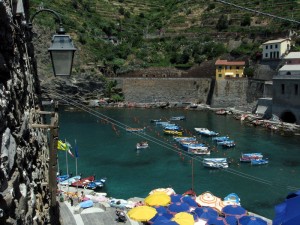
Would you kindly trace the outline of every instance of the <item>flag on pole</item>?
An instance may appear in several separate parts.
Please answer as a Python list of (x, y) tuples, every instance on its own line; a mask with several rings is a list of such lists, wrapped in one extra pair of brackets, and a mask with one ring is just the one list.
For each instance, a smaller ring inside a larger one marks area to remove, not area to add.
[(75, 142), (75, 157), (78, 158), (79, 156), (78, 151), (78, 147), (76, 141)]
[(68, 151), (69, 155), (70, 154), (73, 158), (74, 156), (70, 149), (71, 147), (70, 143), (66, 142), (64, 143), (63, 141), (59, 140), (58, 139), (58, 144), (57, 149), (60, 150), (64, 151)]
[(58, 142), (57, 149), (60, 150), (66, 151), (67, 149), (67, 144), (60, 140), (58, 140)]

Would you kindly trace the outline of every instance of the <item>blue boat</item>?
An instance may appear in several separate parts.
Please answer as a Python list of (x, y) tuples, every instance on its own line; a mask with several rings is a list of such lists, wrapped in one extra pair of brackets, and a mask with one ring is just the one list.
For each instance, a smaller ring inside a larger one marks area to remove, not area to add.
[(229, 140), (229, 137), (227, 136), (222, 136), (218, 137), (213, 137), (212, 140), (218, 142), (220, 142)]
[(57, 177), (57, 182), (61, 182), (68, 179), (70, 176), (68, 175), (60, 175), (58, 176)]
[(178, 142), (185, 141), (196, 141), (197, 140), (196, 137), (174, 137), (173, 139)]
[(264, 165), (269, 163), (270, 162), (266, 159), (251, 159), (251, 165)]
[(94, 190), (100, 188), (102, 188), (104, 185), (106, 181), (106, 178), (100, 178), (102, 179), (91, 181), (93, 182), (89, 182), (86, 186), (86, 188)]

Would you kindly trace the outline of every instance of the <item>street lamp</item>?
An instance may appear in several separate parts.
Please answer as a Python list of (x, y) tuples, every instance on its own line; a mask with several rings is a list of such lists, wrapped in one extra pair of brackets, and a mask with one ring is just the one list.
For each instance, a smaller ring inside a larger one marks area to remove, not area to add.
[(52, 65), (53, 71), (55, 76), (67, 76), (67, 77), (71, 75), (74, 56), (76, 49), (73, 44), (72, 40), (70, 36), (65, 34), (65, 30), (62, 26), (62, 22), (60, 17), (57, 12), (54, 11), (49, 9), (42, 9), (38, 11), (31, 17), (29, 24), (29, 27), (32, 28), (32, 22), (36, 15), (42, 12), (48, 12), (54, 14), (59, 21), (59, 29), (57, 30), (57, 34), (53, 35), (52, 39), (52, 43), (48, 50), (50, 54)]

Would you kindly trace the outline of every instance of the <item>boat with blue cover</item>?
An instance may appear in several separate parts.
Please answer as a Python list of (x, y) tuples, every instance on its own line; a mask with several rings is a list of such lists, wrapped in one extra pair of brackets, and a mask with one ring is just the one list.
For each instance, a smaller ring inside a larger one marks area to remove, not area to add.
[(102, 179), (92, 181), (87, 184), (86, 187), (87, 189), (91, 189), (93, 190), (98, 189), (103, 187), (106, 181), (106, 178), (100, 178)]
[(218, 137), (213, 137), (212, 140), (217, 142), (221, 142), (229, 140), (229, 137), (227, 136), (222, 136)]
[(71, 177), (68, 175), (60, 175), (58, 176), (57, 177), (57, 182), (61, 182), (68, 179), (69, 178)]
[(251, 159), (251, 165), (264, 165), (269, 163), (270, 162), (266, 159)]
[(70, 185), (75, 182), (80, 180), (81, 178), (81, 176), (76, 176), (69, 178), (61, 182), (58, 183), (61, 185)]

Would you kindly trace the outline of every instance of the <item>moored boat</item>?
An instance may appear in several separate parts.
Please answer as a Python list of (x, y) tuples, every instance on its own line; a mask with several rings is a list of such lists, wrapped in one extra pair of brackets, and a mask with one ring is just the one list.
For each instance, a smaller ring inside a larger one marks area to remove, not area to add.
[(178, 142), (187, 141), (196, 141), (197, 140), (196, 137), (175, 137), (177, 136), (173, 137), (174, 140)]
[(164, 134), (172, 135), (176, 135), (180, 136), (183, 135), (183, 131), (173, 130), (165, 129), (163, 130)]
[(262, 159), (263, 157), (262, 153), (242, 153), (240, 159), (241, 162), (251, 162), (252, 159)]
[(72, 183), (77, 181), (81, 179), (81, 176), (76, 176), (69, 178), (63, 181), (59, 182), (60, 185), (71, 185)]
[(202, 164), (203, 162), (203, 166), (209, 168), (218, 168), (216, 169), (228, 168), (228, 163), (226, 158), (204, 158)]
[(212, 140), (217, 142), (221, 142), (229, 140), (229, 137), (227, 136), (222, 136), (218, 137), (213, 137)]
[(212, 131), (206, 128), (194, 128), (194, 129), (197, 133), (201, 135), (213, 137), (213, 136), (217, 136), (220, 134), (214, 131)]
[(83, 178), (77, 181), (72, 183), (71, 185), (75, 187), (86, 187), (87, 184), (95, 180), (95, 176), (88, 176), (90, 177)]
[(174, 116), (169, 119), (172, 121), (185, 120), (186, 119), (185, 116)]
[(269, 163), (270, 162), (266, 159), (252, 159), (251, 161), (251, 165), (264, 165)]
[(143, 141), (136, 144), (136, 149), (144, 149), (149, 147), (148, 142), (147, 141)]
[(190, 154), (195, 155), (209, 155), (210, 153), (210, 149), (209, 151), (208, 147), (191, 147), (193, 146), (187, 148), (189, 149), (186, 151)]
[(58, 176), (57, 177), (57, 182), (61, 182), (70, 178), (70, 176), (68, 175), (60, 175)]

